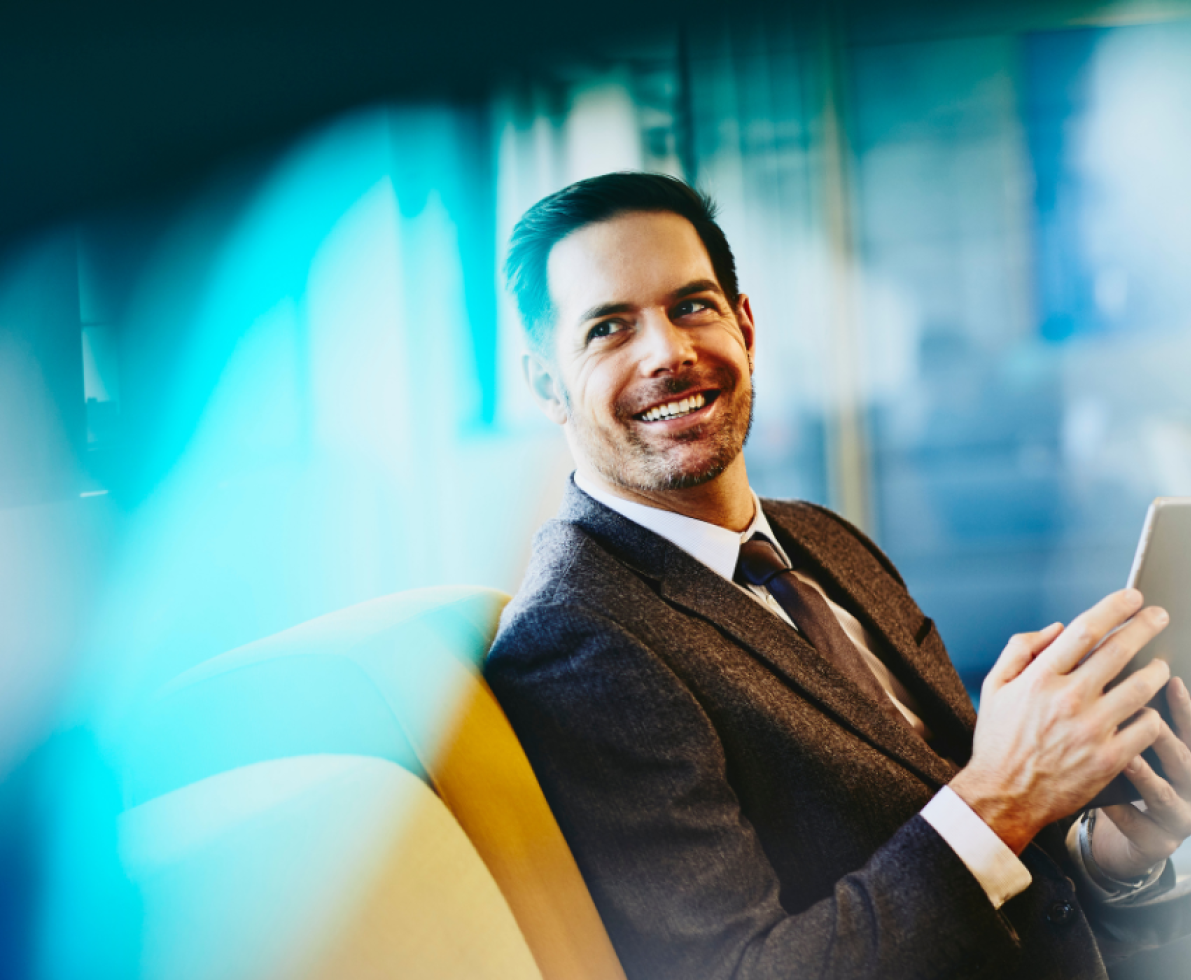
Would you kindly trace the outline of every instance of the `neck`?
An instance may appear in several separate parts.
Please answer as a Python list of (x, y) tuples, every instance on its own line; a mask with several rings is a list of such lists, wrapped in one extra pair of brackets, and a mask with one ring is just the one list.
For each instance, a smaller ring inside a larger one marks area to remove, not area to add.
[(626, 486), (610, 481), (583, 463), (579, 463), (584, 479), (621, 498), (648, 506), (669, 511), (735, 531), (744, 531), (751, 523), (755, 514), (743, 454), (739, 454), (718, 477), (697, 486), (679, 490), (651, 491)]

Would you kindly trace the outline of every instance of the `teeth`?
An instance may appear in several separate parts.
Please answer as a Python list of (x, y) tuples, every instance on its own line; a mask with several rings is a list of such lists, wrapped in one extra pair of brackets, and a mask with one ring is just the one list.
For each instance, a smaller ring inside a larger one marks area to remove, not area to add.
[(645, 421), (650, 422), (665, 418), (674, 418), (702, 408), (706, 402), (704, 395), (700, 393), (693, 396), (663, 405), (657, 406), (640, 416)]

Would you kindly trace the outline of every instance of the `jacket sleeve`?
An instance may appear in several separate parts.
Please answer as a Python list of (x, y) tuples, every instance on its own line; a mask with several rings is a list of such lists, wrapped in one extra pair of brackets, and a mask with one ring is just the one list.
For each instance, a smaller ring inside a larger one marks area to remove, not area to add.
[(839, 880), (830, 896), (792, 915), (782, 906), (779, 881), (732, 788), (721, 743), (706, 713), (684, 683), (640, 641), (600, 613), (567, 605), (543, 605), (519, 614), (501, 632), (488, 665), (487, 676), (523, 744), (586, 879), (628, 975), (641, 980), (747, 980), (776, 977), (921, 978), (1014, 976), (1020, 947), (1017, 935), (953, 851), (919, 815), (909, 821), (861, 867)]

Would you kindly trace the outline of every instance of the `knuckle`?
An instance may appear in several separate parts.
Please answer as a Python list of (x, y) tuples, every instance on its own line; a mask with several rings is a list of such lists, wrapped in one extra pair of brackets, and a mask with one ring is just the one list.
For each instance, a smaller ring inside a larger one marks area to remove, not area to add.
[(1052, 710), (1055, 716), (1062, 719), (1070, 719), (1080, 714), (1082, 707), (1082, 699), (1077, 692), (1068, 686), (1054, 694), (1052, 698)]
[(1061, 684), (1062, 680), (1057, 678), (1050, 670), (1036, 670), (1022, 675), (1026, 680), (1030, 691), (1039, 696), (1054, 697), (1054, 689), (1057, 679)]
[(1136, 742), (1134, 749), (1134, 755), (1153, 744), (1160, 734), (1161, 718), (1149, 709), (1143, 709), (1132, 718), (1123, 724), (1119, 730), (1123, 733), (1128, 733), (1130, 743)]
[(1191, 770), (1191, 750), (1181, 741), (1175, 740), (1172, 744), (1171, 751), (1173, 755), (1176, 768), (1186, 771)]
[(1119, 752), (1107, 746), (1091, 754), (1091, 763), (1090, 767), (1097, 778), (1106, 780), (1110, 779), (1120, 771), (1124, 764)]
[(1153, 676), (1142, 673), (1132, 675), (1127, 683), (1129, 691), (1131, 697), (1142, 702), (1148, 701), (1161, 686), (1161, 682), (1157, 682)]
[(1152, 795), (1154, 804), (1164, 809), (1170, 808), (1174, 806), (1179, 802), (1179, 798), (1173, 789), (1168, 783), (1162, 782), (1154, 784)]

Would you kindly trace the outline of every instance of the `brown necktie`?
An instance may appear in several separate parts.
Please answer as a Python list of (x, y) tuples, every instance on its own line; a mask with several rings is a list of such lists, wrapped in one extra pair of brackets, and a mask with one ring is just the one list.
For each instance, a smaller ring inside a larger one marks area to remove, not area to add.
[(738, 583), (765, 587), (811, 644), (842, 673), (873, 699), (881, 707), (908, 727), (912, 727), (896, 706), (843, 628), (823, 597), (816, 589), (800, 580), (765, 535), (755, 534), (750, 540), (742, 544), (734, 576)]

